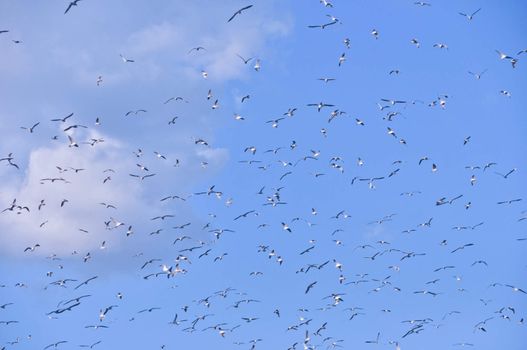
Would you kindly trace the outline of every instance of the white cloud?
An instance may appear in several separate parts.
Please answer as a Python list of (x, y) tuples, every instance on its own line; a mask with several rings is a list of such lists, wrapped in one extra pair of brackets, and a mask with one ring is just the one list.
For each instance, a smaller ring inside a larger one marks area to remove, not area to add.
[[(170, 185), (160, 191), (164, 193), (186, 193), (194, 181), (203, 176), (200, 167), (194, 164), (182, 165), (173, 175), (167, 174), (172, 164), (155, 165), (164, 172), (142, 181), (129, 175), (130, 173), (141, 174), (141, 170), (136, 166), (137, 161), (125, 143), (91, 131), (86, 138), (103, 138), (105, 141), (94, 146), (83, 144), (78, 148), (70, 147), (63, 143), (52, 146), (36, 148), (30, 153), (28, 166), (23, 178), (17, 183), (10, 183), (0, 187), (3, 208), (8, 207), (14, 197), (18, 205), (30, 207), (30, 212), (6, 211), (0, 215), (0, 239), (4, 242), (1, 249), (10, 253), (21, 254), (24, 248), (39, 243), (40, 247), (33, 254), (68, 254), (74, 250), (85, 251), (96, 249), (103, 240), (116, 239), (124, 239), (127, 225), (142, 226), (152, 217), (160, 213), (161, 204), (155, 194), (160, 190), (155, 188), (159, 182), (166, 183), (167, 177), (171, 178)], [(227, 156), (225, 150), (217, 149), (198, 150), (180, 149), (181, 154), (187, 154), (189, 158), (206, 160), (212, 170), (221, 168)], [(104, 223), (112, 217), (127, 224), (118, 229), (107, 230)], [(113, 204), (117, 209), (107, 208), (99, 203)], [(62, 178), (67, 181), (58, 180), (51, 182), (45, 178)], [(69, 200), (62, 208), (60, 203), (65, 199)], [(109, 176), (112, 179), (103, 184), (104, 179)], [(42, 199), (45, 205), (38, 211)], [(84, 169), (76, 172), (71, 168)], [(78, 229), (88, 230), (87, 234)]]

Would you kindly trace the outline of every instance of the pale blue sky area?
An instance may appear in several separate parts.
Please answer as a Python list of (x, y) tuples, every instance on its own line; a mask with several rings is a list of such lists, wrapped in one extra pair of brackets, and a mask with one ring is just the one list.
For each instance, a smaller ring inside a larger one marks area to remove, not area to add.
[(0, 211), (0, 349), (219, 349), (522, 349), (526, 347), (527, 288), (525, 251), (527, 246), (526, 139), (526, 5), (523, 1), (433, 0), (429, 2), (336, 0), (270, 1), (124, 1), (82, 0), (69, 7), (70, 1), (0, 1)]

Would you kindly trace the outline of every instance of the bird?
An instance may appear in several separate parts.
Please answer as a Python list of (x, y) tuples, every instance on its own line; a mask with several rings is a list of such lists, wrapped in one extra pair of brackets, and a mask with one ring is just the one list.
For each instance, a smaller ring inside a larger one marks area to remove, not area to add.
[(258, 71), (256, 72), (260, 71), (261, 67), (261, 63), (260, 59), (256, 59), (255, 63), (253, 67), (255, 71)]
[(420, 43), (417, 39), (413, 38), (410, 42), (418, 48), (420, 48)]
[(244, 64), (248, 64), (253, 58), (252, 57), (248, 58), (247, 59), (238, 54), (235, 55), (240, 58), (243, 62)]
[(237, 15), (241, 15), (243, 11), (245, 11), (253, 7), (253, 5), (248, 5), (236, 11), (227, 21), (227, 22), (231, 22)]
[(317, 284), (317, 281), (313, 281), (315, 282), (310, 283), (307, 287), (305, 291), (305, 295), (306, 294)]
[(193, 52), (194, 51), (198, 52), (202, 50), (205, 51), (207, 51), (204, 47), (200, 46), (196, 47), (194, 47), (189, 50), (187, 54), (189, 54)]
[(75, 287), (74, 290), (78, 289), (79, 288), (84, 285), (87, 285), (89, 282), (98, 278), (98, 276), (93, 276), (95, 277), (92, 277), (86, 280)]
[(121, 54), (120, 55), (120, 56), (123, 62), (126, 63), (134, 63), (135, 61), (135, 60), (127, 58)]
[(514, 168), (512, 169), (505, 174), (499, 173), (500, 172), (495, 172), (495, 174), (499, 175), (503, 178), (506, 179), (513, 173), (518, 169)]
[(33, 245), (35, 246), (25, 248), (24, 251), (25, 252), (29, 251), (30, 252), (34, 252), (36, 248), (40, 247), (40, 244), (36, 243), (38, 244)]
[(339, 56), (338, 63), (339, 68), (346, 60), (346, 55), (347, 54), (343, 53)]
[(71, 1), (67, 7), (64, 13), (64, 14), (68, 13), (73, 6), (78, 6), (78, 2), (82, 0), (73, 0), (75, 1)]
[(39, 125), (40, 125), (40, 122), (38, 122), (34, 124), (30, 127), (25, 127), (23, 126), (19, 128), (29, 131), (27, 132), (32, 133), (33, 133), (35, 128)]
[(471, 21), (476, 14), (482, 9), (480, 7), (479, 9), (475, 11), (470, 14), (466, 14), (466, 13), (459, 12), (459, 14), (465, 17), (470, 21)]
[(480, 80), (483, 74), (487, 72), (487, 69), (484, 70), (479, 73), (475, 73), (470, 71), (467, 72), (471, 75), (475, 77), (474, 78), (477, 80)]
[(51, 121), (56, 122), (63, 122), (63, 123), (65, 122), (75, 114), (73, 113), (71, 113), (66, 116), (62, 118), (59, 118), (51, 119)]
[[(61, 341), (60, 341), (50, 344), (45, 347), (44, 346), (44, 350), (45, 350), (52, 347), (55, 348), (56, 348), (60, 345), (69, 342), (64, 340), (63, 340)], [(80, 1), (78, 0), (77, 0), (75, 1)]]

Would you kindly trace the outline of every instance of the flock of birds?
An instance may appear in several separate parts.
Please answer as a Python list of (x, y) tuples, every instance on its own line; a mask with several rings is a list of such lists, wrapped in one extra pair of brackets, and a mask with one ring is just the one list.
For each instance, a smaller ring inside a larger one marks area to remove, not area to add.
[[(115, 292), (112, 301), (95, 308), (88, 303), (98, 294), (107, 294), (102, 280), (108, 278), (106, 268), (86, 277), (76, 277), (66, 266), (76, 260), (84, 266), (95, 263), (101, 252), (111, 250), (110, 237), (102, 241), (97, 250), (84, 251), (81, 247), (68, 255), (53, 253), (43, 258), (50, 269), (37, 281), (1, 284), (0, 292), (0, 349), (14, 349), (25, 344), (34, 350), (44, 341), (43, 349), (103, 348), (117, 323), (131, 324), (151, 315), (148, 322), (169, 325), (171, 335), (177, 331), (186, 336), (217, 333), (217, 347), (249, 349), (268, 348), (266, 342), (281, 340), (282, 334), (270, 334), (268, 325), (287, 323), (282, 331), (296, 340), (282, 346), (284, 350), (351, 348), (350, 336), (338, 324), (345, 320), (348, 329), (372, 312), (354, 303), (363, 293), (382, 309), (378, 318), (397, 313), (398, 305), (387, 306), (383, 299), (387, 293), (403, 294), (412, 300), (418, 296), (429, 297), (430, 304), (447, 296), (453, 299), (471, 292), (463, 288), (459, 265), (466, 265), (473, 269), (486, 269), (491, 263), (482, 257), (469, 261), (465, 254), (478, 248), (478, 240), (490, 218), (481, 218), (477, 222), (451, 225), (452, 232), (467, 231), (461, 243), (458, 237), (422, 243), (418, 248), (402, 240), (392, 243), (383, 239), (359, 239), (345, 228), (348, 221), (361, 219), (348, 209), (329, 210), (316, 202), (306, 204), (302, 194), (287, 189), (307, 172), (311, 177), (301, 181), (314, 183), (330, 176), (346, 177), (347, 186), (356, 187), (364, 184), (368, 192), (404, 173), (413, 161), (418, 168), (426, 167), (431, 177), (441, 173), (441, 165), (427, 155), (415, 160), (394, 160), (386, 173), (350, 176), (348, 168), (364, 169), (366, 160), (359, 157), (354, 163), (337, 154), (328, 156), (316, 147), (306, 147), (295, 140), (278, 147), (270, 139), (272, 146), (249, 144), (236, 151), (241, 156), (229, 171), (269, 173), (277, 168), (278, 176), (268, 176), (265, 185), (238, 190), (259, 203), (231, 214), (237, 200), (228, 188), (236, 184), (210, 184), (191, 193), (168, 194), (157, 200), (162, 211), (147, 219), (149, 228), (140, 233), (133, 225), (134, 217), (119, 219), (119, 206), (108, 197), (95, 204), (108, 213), (108, 219), (100, 223), (102, 235), (115, 234), (124, 237), (120, 244), (126, 244), (142, 234), (149, 242), (133, 258), (134, 283), (155, 284), (156, 288), (177, 289), (174, 280), (182, 286), (193, 273), (210, 273), (229, 260), (237, 270), (231, 273), (244, 275), (244, 283), (210, 291), (205, 283), (189, 287), (197, 297), (192, 300), (174, 299), (167, 304), (150, 295), (149, 300), (129, 297), (133, 290)], [(61, 339), (34, 339), (17, 314), (24, 301), (16, 297), (18, 289), (35, 288), (44, 283), (44, 291), (62, 296), (42, 315), (34, 314), (33, 318), (46, 318), (51, 329), (55, 320), (66, 319), (73, 324), (80, 314), (89, 314), (91, 321), (77, 327), (94, 331), (97, 336), (88, 342), (70, 334)], [(487, 181), (510, 180), (523, 170), (513, 165), (508, 167), (498, 161), (466, 166), (468, 172), (463, 192), (442, 196), (435, 201), (433, 214), (410, 227), (404, 227), (395, 236), (427, 235), (437, 221), (450, 222), (438, 212), (443, 205), (465, 213), (477, 205), (468, 193), (483, 177)], [(511, 327), (524, 325), (525, 300), (515, 306), (515, 296), (527, 296), (527, 290), (509, 281), (480, 281), (485, 288), (498, 291), (500, 300), (486, 299), (483, 294), (473, 292), (469, 297), (480, 303), (485, 316), (468, 326), (467, 338), (492, 332), (496, 323), (503, 322)], [(363, 348), (388, 347), (399, 350), (411, 341), (442, 327), (463, 312), (463, 305), (456, 303), (459, 309), (442, 310), (440, 315), (423, 313), (422, 317), (397, 319), (391, 330), (377, 329), (375, 320), (369, 326), (376, 330), (369, 335), (355, 334)], [(82, 131), (105, 126), (100, 116), (90, 124), (77, 121), (75, 111), (61, 116), (24, 125), (14, 132), (37, 134), (44, 123), (59, 125), (64, 135), (52, 135), (52, 141), (64, 142), (72, 156), (81, 148), (97, 147), (105, 142), (104, 138), (77, 139)], [(446, 110), (451, 96), (440, 95), (428, 101), (397, 99), (380, 97), (376, 104), (386, 127), (384, 136), (405, 148), (413, 145), (393, 126), (408, 108), (418, 105)], [(138, 148), (128, 155), (136, 165), (125, 175), (138, 181), (141, 186), (156, 186), (156, 162), (170, 163), (176, 170), (184, 165), (180, 159), (173, 159), (160, 152)], [(305, 113), (324, 115), (328, 126), (351, 116), (333, 103), (306, 100), (303, 107), (288, 107), (280, 116), (261, 122), (273, 130)], [(76, 198), (65, 198), (56, 204), (44, 198), (34, 204), (21, 198), (1, 198), (1, 216), (29, 216), (37, 212), (66, 209)], [(302, 280), (293, 293), (298, 298), (275, 305), (266, 300), (266, 295), (245, 292), (259, 279), (269, 276), (284, 285), (289, 280)], [(209, 213), (205, 223), (184, 220), (170, 208), (210, 202), (223, 204), (230, 216)], [(91, 170), (56, 163), (56, 174), (43, 174), (39, 182), (50, 189), (76, 183), (76, 176)], [(159, 104), (203, 103), (214, 113), (222, 107), (212, 88), (197, 102), (188, 96), (172, 96)], [(18, 249), (25, 258), (35, 257), (45, 247), (47, 220), (40, 223), (42, 240)], [(0, 157), (0, 163), (15, 175), (22, 176), (26, 165), (18, 161), (14, 150)], [(517, 210), (524, 199), (519, 195), (492, 203), (518, 212), (518, 226), (527, 219), (527, 211)], [(417, 268), (438, 251), (455, 260), (426, 272)], [(240, 16), (251, 16), (258, 6), (248, 5), (235, 10), (225, 21), (233, 26)], [(380, 229), (398, 220), (399, 214), (391, 213), (364, 223)], [(256, 74), (265, 74), (260, 58), (237, 55), (244, 65), (250, 65)], [(515, 70), (524, 49), (513, 55), (496, 50), (498, 61), (506, 61)], [(306, 26), (310, 29), (328, 30), (341, 22), (336, 16), (326, 14), (327, 21)], [(296, 205), (311, 207), (307, 213), (287, 219), (281, 211)], [(106, 186), (114, 186), (115, 169), (106, 169), (99, 180)], [(255, 256), (262, 264), (257, 270), (245, 271), (252, 265), (241, 260), (246, 253)], [(120, 118), (140, 118), (149, 113), (146, 108), (127, 110)], [(406, 270), (415, 271), (414, 280), (427, 279), (418, 287), (400, 278)], [(399, 196), (410, 201), (426, 192), (403, 188)], [(479, 347), (475, 342), (456, 339), (450, 342), (453, 348)], [(168, 246), (170, 253), (165, 256), (151, 256), (155, 245)], [(64, 14), (70, 15), (85, 2), (74, 0), (67, 5)], [(200, 149), (211, 148), (211, 141), (196, 137), (193, 146)], [(369, 120), (352, 116), (352, 127), (367, 128)], [(461, 149), (469, 147), (473, 136), (467, 135), (464, 139), (452, 141)], [(481, 9), (458, 13), (469, 21), (475, 21)], [(178, 349), (168, 338), (150, 348)], [(333, 62), (338, 68), (347, 64), (348, 56), (345, 51)], [(337, 81), (338, 77), (312, 77), (326, 86)], [(329, 0), (319, 0), (323, 11), (338, 9)], [(205, 46), (189, 48), (188, 54), (208, 54)], [(242, 94), (239, 105), (249, 104), (257, 96)], [(477, 80), (483, 79), (487, 70), (467, 72)], [(94, 88), (104, 89), (103, 75), (94, 78)], [(120, 54), (123, 64), (134, 65), (137, 59)], [(96, 234), (82, 227), (82, 218), (78, 218), (80, 235)], [(254, 247), (252, 252), (239, 252), (247, 240)], [(322, 140), (332, 138), (326, 126), (320, 129)], [(249, 118), (234, 112), (234, 122), (243, 123)], [(347, 199), (335, 198), (336, 205), (347, 208)], [(372, 40), (381, 40), (381, 32), (371, 29)], [(344, 50), (350, 49), (352, 40), (343, 37)], [(449, 50), (446, 43), (434, 43), (436, 49)], [(179, 117), (170, 117), (168, 126), (178, 125)], [(139, 305), (131, 315), (119, 310)], [(420, 49), (421, 42), (414, 37), (409, 43)], [(431, 7), (431, 3), (416, 1), (414, 6)], [(203, 69), (200, 75), (206, 82), (210, 73)], [(250, 334), (259, 334), (252, 338), (244, 337), (244, 328)], [(170, 312), (170, 318), (156, 317), (163, 312)], [(370, 267), (365, 271), (358, 271), (354, 265)], [(10, 33), (0, 29), (0, 40)], [(202, 161), (199, 165), (206, 171), (209, 163)], [(394, 68), (388, 75), (397, 75), (401, 72)], [(501, 95), (512, 97), (510, 92), (502, 90)], [(305, 239), (306, 232), (314, 236), (318, 238)], [(454, 284), (454, 294), (445, 292)], [(352, 265), (351, 257), (362, 261)], [(280, 238), (269, 238), (276, 231)]]

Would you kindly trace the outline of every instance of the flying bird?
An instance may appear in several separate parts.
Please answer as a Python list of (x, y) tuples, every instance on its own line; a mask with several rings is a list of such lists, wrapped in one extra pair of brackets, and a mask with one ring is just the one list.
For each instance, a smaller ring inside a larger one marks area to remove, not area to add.
[(232, 21), (237, 15), (241, 15), (243, 11), (245, 11), (253, 7), (253, 5), (248, 5), (236, 11), (227, 21), (228, 22)]
[(64, 13), (64, 14), (68, 13), (73, 6), (78, 6), (78, 2), (82, 0), (75, 0), (71, 2), (70, 2)]

